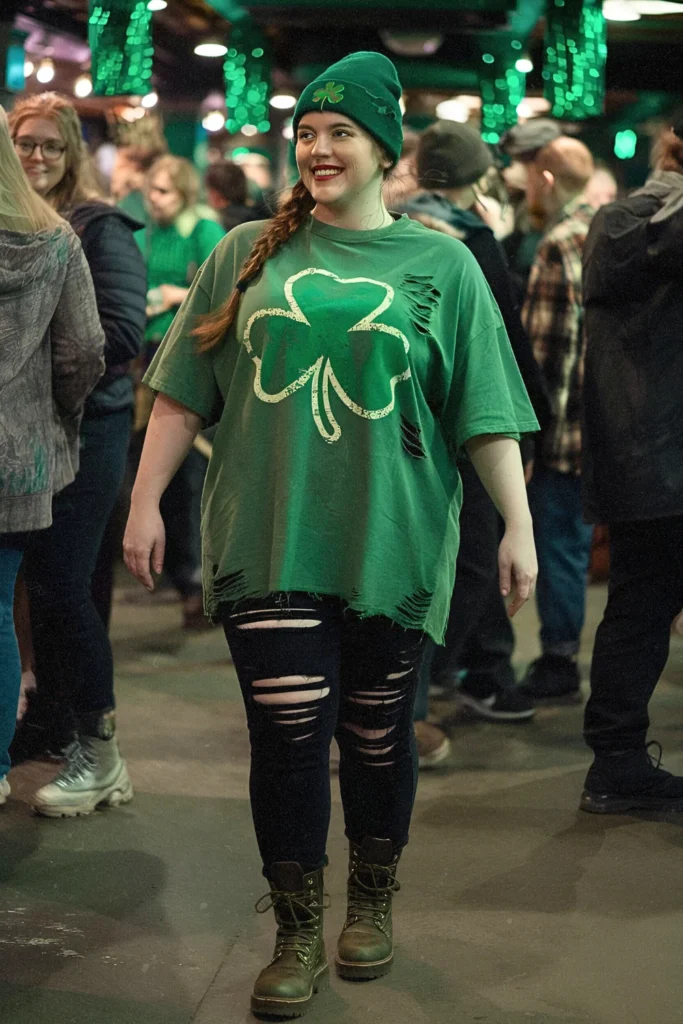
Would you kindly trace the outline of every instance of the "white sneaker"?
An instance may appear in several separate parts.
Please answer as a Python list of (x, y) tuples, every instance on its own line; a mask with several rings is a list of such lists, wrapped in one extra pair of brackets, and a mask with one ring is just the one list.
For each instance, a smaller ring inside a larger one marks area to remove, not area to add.
[(11, 791), (10, 785), (5, 776), (0, 779), (0, 806), (5, 804), (8, 796), (10, 795)]
[(66, 753), (67, 763), (60, 773), (33, 796), (32, 806), (37, 813), (50, 817), (71, 817), (90, 815), (99, 805), (116, 806), (129, 802), (133, 797), (133, 790), (124, 761), (120, 755), (116, 739), (103, 740), (95, 737), (82, 736), (71, 744)]

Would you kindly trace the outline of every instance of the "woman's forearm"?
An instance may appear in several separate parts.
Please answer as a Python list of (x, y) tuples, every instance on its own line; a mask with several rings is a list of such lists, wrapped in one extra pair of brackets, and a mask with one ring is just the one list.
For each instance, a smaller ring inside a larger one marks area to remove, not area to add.
[(499, 435), (479, 435), (469, 440), (465, 445), (467, 452), (482, 483), (507, 525), (525, 523), (531, 520), (523, 469), (518, 442), (514, 439)]
[(157, 505), (173, 476), (186, 457), (201, 426), (201, 418), (189, 409), (165, 395), (159, 394), (155, 401), (147, 430), (142, 454), (131, 498), (131, 506), (152, 503)]

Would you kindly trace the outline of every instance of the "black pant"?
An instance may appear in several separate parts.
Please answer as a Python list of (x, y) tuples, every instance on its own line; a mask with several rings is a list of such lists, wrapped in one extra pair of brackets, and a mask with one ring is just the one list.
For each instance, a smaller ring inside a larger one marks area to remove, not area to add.
[(92, 599), (91, 581), (104, 531), (123, 480), (131, 428), (131, 410), (125, 410), (98, 417), (84, 419), (81, 428), (80, 468), (75, 481), (53, 498), (53, 525), (33, 534), (26, 549), (23, 566), (30, 603), (31, 623), (39, 691), (46, 699), (64, 707), (71, 707), (77, 717), (114, 708), (113, 658), (107, 631)]
[[(174, 476), (161, 499), (160, 508), (166, 532), (164, 572), (182, 598), (202, 594), (201, 560), (201, 498), (208, 461), (200, 452), (192, 448)], [(145, 437), (145, 431), (139, 431), (134, 435), (131, 447), (131, 468), (137, 472)]]
[[(479, 633), (490, 628), (501, 642), (499, 656), (507, 648), (509, 657), (512, 652), (511, 626), (505, 627), (507, 615), (499, 587), (498, 557), (501, 529), (501, 521), (497, 511), (470, 461), (463, 459), (458, 464), (463, 486), (463, 502), (460, 518), (460, 545), (457, 562), (456, 576), (444, 646), (436, 649), (431, 671), (432, 679), (450, 681), (464, 664), (465, 651), (470, 642), (474, 644)], [(498, 672), (503, 673), (499, 659), (496, 665)]]
[(610, 524), (610, 576), (607, 608), (596, 635), (591, 671), (591, 697), (586, 707), (584, 729), (586, 741), (596, 753), (622, 751), (643, 747), (649, 726), (648, 703), (668, 659), (672, 621), (683, 606), (683, 515), (664, 519)]
[(241, 603), (224, 616), (224, 626), (244, 698), (251, 745), (250, 792), (253, 818), (265, 874), (275, 861), (296, 861), (309, 871), (323, 865), (330, 815), (329, 749), (334, 736), (341, 752), (339, 776), (347, 836), (358, 844), (367, 836), (390, 839), (398, 849), (406, 845), (417, 780), (417, 764), (412, 725), (412, 712), (419, 661), (424, 647), (424, 634), (402, 628), (384, 617), (360, 618), (336, 598), (297, 594), (280, 594)]

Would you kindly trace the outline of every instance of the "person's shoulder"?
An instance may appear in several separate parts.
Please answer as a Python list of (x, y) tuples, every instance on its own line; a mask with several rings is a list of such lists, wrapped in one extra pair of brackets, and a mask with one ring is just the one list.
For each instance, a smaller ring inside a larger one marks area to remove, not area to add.
[(224, 257), (236, 247), (243, 248), (250, 247), (253, 243), (262, 233), (268, 222), (264, 220), (246, 222), (236, 226), (223, 236), (214, 251), (217, 260)]
[(454, 260), (466, 263), (472, 258), (468, 248), (457, 232), (446, 223), (437, 218), (428, 219), (421, 215), (419, 220), (412, 217), (406, 216), (406, 224), (403, 237), (411, 255), (415, 252), (416, 246), (420, 250), (429, 251), (434, 255), (442, 254), (449, 257), (451, 269)]

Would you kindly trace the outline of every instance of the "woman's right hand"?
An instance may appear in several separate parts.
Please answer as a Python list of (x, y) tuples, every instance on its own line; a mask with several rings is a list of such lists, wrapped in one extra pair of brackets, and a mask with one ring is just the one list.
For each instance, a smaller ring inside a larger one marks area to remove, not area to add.
[(123, 542), (124, 560), (128, 569), (150, 592), (154, 590), (154, 581), (151, 573), (160, 574), (163, 569), (165, 546), (165, 529), (158, 505), (138, 506), (132, 503)]

